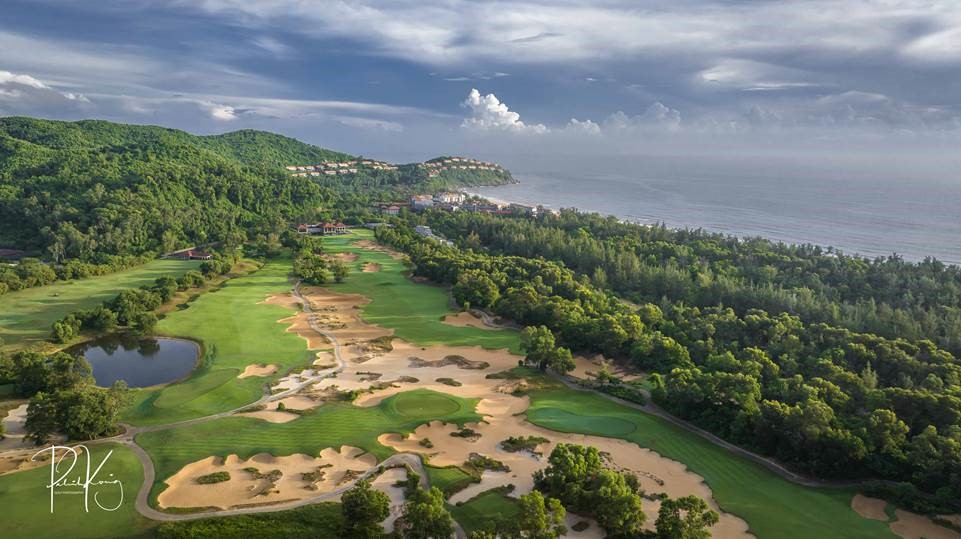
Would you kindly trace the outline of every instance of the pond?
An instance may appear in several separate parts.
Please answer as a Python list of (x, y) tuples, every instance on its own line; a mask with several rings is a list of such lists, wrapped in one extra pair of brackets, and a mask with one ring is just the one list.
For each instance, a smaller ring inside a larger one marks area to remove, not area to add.
[(198, 344), (190, 340), (156, 337), (156, 338), (125, 334), (110, 334), (70, 348), (67, 352), (77, 355), (81, 355), (90, 363), (97, 386), (108, 387), (118, 380), (124, 380), (129, 387), (147, 387), (170, 382), (183, 378), (193, 370), (199, 358), (200, 348)]

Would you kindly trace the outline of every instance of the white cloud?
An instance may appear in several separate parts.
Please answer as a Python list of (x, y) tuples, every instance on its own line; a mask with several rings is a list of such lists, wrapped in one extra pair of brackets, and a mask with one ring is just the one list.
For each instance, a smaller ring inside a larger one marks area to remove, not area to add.
[(463, 120), (461, 127), (480, 130), (498, 130), (524, 133), (543, 134), (549, 131), (547, 127), (542, 124), (527, 124), (520, 119), (520, 115), (516, 112), (512, 111), (492, 93), (483, 95), (476, 89), (472, 89), (466, 99), (462, 102), (462, 106), (470, 110), (471, 116)]
[(902, 52), (911, 59), (924, 62), (945, 63), (961, 63), (961, 25), (924, 35), (907, 44)]
[(290, 54), (292, 51), (291, 47), (271, 37), (266, 36), (262, 36), (256, 38), (252, 41), (254, 45), (277, 56), (284, 56)]
[(0, 85), (15, 84), (37, 88), (50, 88), (48, 86), (39, 80), (29, 75), (21, 74), (15, 74), (8, 71), (0, 71)]
[(14, 114), (71, 114), (80, 112), (89, 103), (89, 99), (83, 94), (72, 92), (63, 92), (53, 87), (49, 84), (29, 74), (20, 74), (0, 70), (0, 103), (3, 113)]
[(580, 121), (572, 117), (566, 127), (567, 131), (575, 133), (582, 133), (592, 135), (599, 135), (601, 132), (601, 127), (593, 121), (589, 119), (582, 121)]
[(396, 122), (362, 117), (350, 116), (336, 116), (334, 120), (343, 125), (364, 129), (373, 129), (391, 132), (403, 132), (403, 126)]
[(236, 111), (232, 106), (220, 104), (212, 102), (202, 102), (201, 105), (205, 107), (211, 118), (221, 121), (231, 121), (237, 119)]
[(676, 130), (680, 128), (682, 120), (680, 111), (669, 107), (659, 102), (654, 102), (641, 115), (630, 116), (622, 111), (618, 111), (605, 118), (604, 125), (604, 130), (637, 130), (649, 129)]

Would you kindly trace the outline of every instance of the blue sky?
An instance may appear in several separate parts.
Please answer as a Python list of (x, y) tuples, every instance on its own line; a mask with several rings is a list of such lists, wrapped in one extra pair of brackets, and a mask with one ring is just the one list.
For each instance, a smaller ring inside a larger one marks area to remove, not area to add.
[(68, 119), (93, 118), (166, 125), (204, 134), (250, 127), (280, 132), (325, 146), (391, 159), (418, 158), (456, 151), (482, 155), (509, 152), (595, 154), (645, 152), (888, 152), (892, 148), (911, 148), (913, 153), (957, 147), (961, 131), (961, 4), (952, 0), (654, 0), (480, 2), (451, 0), (408, 2), (273, 0), (139, 0), (83, 2), (63, 0), (4, 0), (0, 6), (0, 115), (21, 114)]

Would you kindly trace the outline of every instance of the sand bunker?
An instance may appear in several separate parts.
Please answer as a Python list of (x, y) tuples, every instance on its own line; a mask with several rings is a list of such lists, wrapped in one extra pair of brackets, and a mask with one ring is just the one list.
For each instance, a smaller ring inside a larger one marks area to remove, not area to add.
[(444, 317), (443, 323), (454, 326), (463, 327), (470, 327), (487, 330), (496, 331), (500, 329), (486, 325), (482, 319), (467, 311), (463, 311), (455, 314), (449, 314)]
[[(321, 405), (323, 402), (305, 395), (295, 395), (269, 402), (265, 404), (263, 409), (255, 411), (236, 414), (236, 415), (246, 417), (251, 417), (264, 420), (273, 423), (286, 423), (298, 419), (301, 414), (295, 413), (315, 408)], [(279, 408), (283, 405), (283, 410)]]
[(28, 404), (24, 403), (19, 406), (8, 411), (2, 422), (6, 435), (13, 436), (21, 436), (25, 434), (24, 425), (26, 420)]
[[(325, 492), (331, 492), (349, 484), (353, 479), (377, 465), (377, 458), (355, 447), (343, 446), (339, 451), (331, 448), (324, 449), (317, 458), (302, 454), (277, 457), (262, 452), (245, 461), (232, 454), (224, 458), (212, 456), (185, 466), (176, 474), (165, 481), (168, 486), (157, 498), (160, 508), (215, 507), (223, 509), (283, 502), (314, 497)], [(196, 478), (216, 472), (229, 472), (230, 479), (219, 483), (199, 484)]]
[(339, 260), (346, 263), (353, 262), (358, 259), (358, 254), (353, 252), (343, 252), (332, 255), (332, 258)]
[(362, 271), (366, 273), (376, 272), (380, 272), (382, 268), (381, 264), (369, 262), (364, 264)]
[(316, 354), (313, 366), (323, 369), (332, 368), (336, 366), (336, 359), (334, 353), (329, 351), (321, 351)]
[(890, 517), (885, 513), (886, 501), (857, 494), (852, 499), (851, 506), (862, 518), (884, 521), (888, 521)]
[(254, 365), (248, 365), (245, 369), (237, 378), (243, 379), (249, 377), (265, 377), (273, 374), (279, 370), (277, 366), (272, 364), (262, 365), (252, 364)]
[(363, 296), (355, 294), (339, 294), (323, 288), (315, 287), (304, 287), (301, 292), (314, 312), (314, 321), (321, 327), (332, 334), (343, 344), (348, 345), (355, 342), (365, 341), (391, 335), (394, 331), (368, 324), (360, 319), (360, 307), (371, 301)]
[(290, 293), (286, 293), (268, 297), (263, 303), (274, 305), (278, 305), (298, 311), (294, 315), (280, 319), (276, 322), (290, 326), (285, 331), (289, 333), (294, 333), (301, 337), (307, 342), (307, 346), (309, 350), (314, 350), (324, 348), (328, 348), (330, 344), (325, 337), (313, 329), (310, 325), (310, 319), (311, 315), (301, 310), (300, 302)]
[(387, 495), (390, 501), (389, 511), (389, 515), (382, 524), (386, 533), (389, 534), (393, 532), (395, 521), (402, 515), (405, 498), (403, 487), (395, 486), (396, 483), (407, 479), (407, 472), (406, 468), (391, 468), (386, 470), (371, 482), (372, 487), (382, 491)]
[[(889, 526), (892, 532), (905, 539), (956, 539), (961, 538), (961, 534), (937, 524), (927, 517), (897, 508), (895, 512), (895, 520), (891, 521)], [(885, 511), (887, 501), (858, 494), (852, 498), (851, 506), (863, 518), (887, 522), (891, 519)], [(957, 516), (948, 516), (940, 518), (952, 519)]]
[(385, 252), (394, 259), (401, 260), (405, 258), (404, 254), (375, 242), (368, 240), (359, 240), (352, 243), (354, 245), (367, 250)]
[[(590, 358), (580, 355), (574, 356), (575, 369), (568, 374), (574, 377), (584, 379), (593, 379), (605, 360), (600, 354)], [(643, 374), (636, 372), (629, 371), (617, 365), (612, 362), (608, 362), (609, 371), (615, 376), (626, 382), (643, 378)]]
[[(529, 406), (528, 398), (496, 393), (491, 396), (489, 387), (487, 396), (480, 401), (477, 411), (485, 416), (485, 422), (466, 424), (481, 435), (472, 441), (450, 435), (457, 430), (457, 426), (436, 421), (421, 426), (406, 438), (398, 434), (384, 434), (379, 437), (379, 442), (396, 450), (420, 453), (434, 466), (463, 465), (472, 452), (488, 456), (500, 461), (510, 468), (509, 472), (484, 471), (481, 482), (455, 494), (450, 499), (451, 503), (466, 501), (480, 493), (495, 487), (511, 484), (515, 486), (512, 497), (529, 493), (533, 487), (532, 474), (547, 465), (546, 457), (539, 457), (527, 452), (510, 453), (500, 448), (500, 442), (511, 436), (539, 436), (550, 440), (538, 448), (547, 455), (559, 441), (594, 446), (608, 455), (611, 466), (637, 475), (643, 489), (650, 494), (665, 493), (672, 498), (692, 494), (703, 498), (722, 515), (720, 521), (712, 530), (716, 537), (749, 537), (747, 524), (738, 517), (721, 512), (713, 500), (711, 491), (699, 476), (691, 472), (681, 463), (665, 458), (654, 452), (623, 440), (584, 435), (558, 433), (529, 424), (521, 413)], [(651, 527), (656, 519), (660, 503), (645, 499), (644, 509)], [(429, 439), (432, 447), (428, 448), (420, 444), (423, 439)]]

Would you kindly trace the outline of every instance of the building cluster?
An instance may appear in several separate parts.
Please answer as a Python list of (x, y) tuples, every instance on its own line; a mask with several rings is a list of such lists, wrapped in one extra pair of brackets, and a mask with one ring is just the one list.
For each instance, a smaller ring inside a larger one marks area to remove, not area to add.
[(319, 164), (311, 165), (291, 165), (284, 167), (295, 176), (305, 177), (308, 176), (319, 176), (323, 175), (334, 176), (340, 174), (350, 174), (357, 173), (359, 168), (367, 168), (372, 170), (391, 171), (397, 171), (397, 166), (384, 162), (372, 160), (350, 160), (352, 161), (335, 162), (325, 161)]
[(510, 215), (520, 212), (533, 217), (545, 211), (556, 213), (541, 206), (534, 206), (515, 203), (505, 204), (477, 198), (470, 198), (464, 193), (446, 191), (434, 194), (421, 194), (413, 195), (405, 202), (398, 202), (382, 203), (377, 206), (377, 211), (384, 215), (393, 216), (398, 215), (403, 208), (407, 208), (412, 211), (423, 211), (429, 209), (435, 209), (452, 212), (457, 211), (465, 211), (498, 215)]
[(436, 235), (429, 226), (422, 225), (418, 225), (414, 227), (415, 233), (422, 237), (436, 241), (440, 243), (448, 246), (452, 246), (454, 244), (451, 241)]
[(428, 177), (434, 177), (446, 170), (470, 170), (481, 171), (504, 172), (504, 170), (501, 166), (494, 163), (484, 162), (474, 159), (459, 157), (450, 157), (425, 162), (418, 164), (418, 167), (426, 170)]
[(347, 226), (341, 222), (325, 222), (327, 223), (307, 224), (308, 223), (299, 224), (296, 231), (301, 234), (312, 235), (331, 235), (346, 234), (348, 231)]

